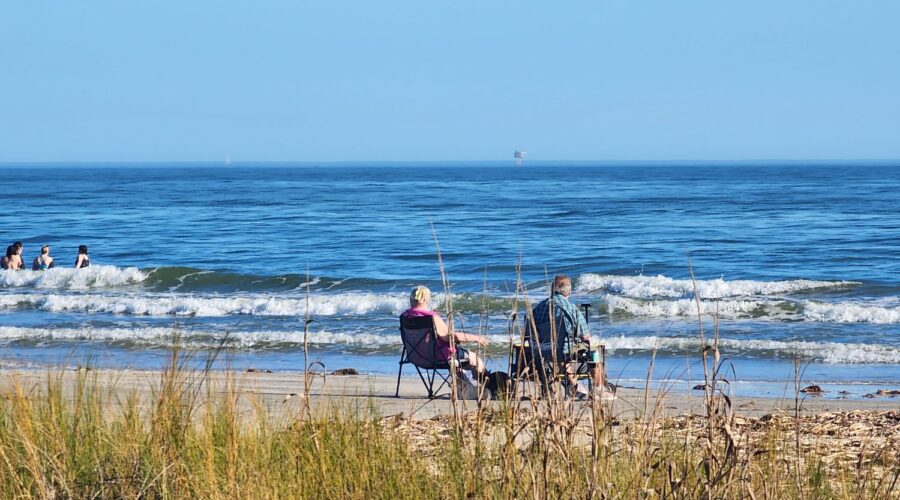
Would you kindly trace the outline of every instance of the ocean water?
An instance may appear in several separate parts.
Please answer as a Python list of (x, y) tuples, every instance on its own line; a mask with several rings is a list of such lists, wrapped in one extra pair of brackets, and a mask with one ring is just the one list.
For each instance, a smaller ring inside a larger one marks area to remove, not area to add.
[[(626, 383), (642, 381), (656, 349), (655, 377), (684, 388), (701, 375), (698, 300), (705, 335), (711, 335), (715, 316), (732, 384), (744, 392), (780, 394), (792, 375), (795, 357), (802, 363), (805, 381), (861, 395), (874, 387), (898, 387), (900, 378), (900, 165), (881, 163), (530, 165), (485, 164), (311, 165), (92, 165), (2, 166), (0, 192), (7, 206), (0, 216), (0, 233), (6, 244), (23, 240), (27, 265), (47, 243), (61, 267), (47, 271), (0, 272), (0, 362), (11, 366), (92, 365), (144, 368), (160, 367), (175, 331), (187, 348), (201, 352), (226, 346), (218, 366), (297, 370), (303, 367), (304, 319), (310, 315), (309, 356), (330, 368), (356, 367), (369, 372), (396, 373), (399, 350), (397, 319), (412, 284), (427, 283), (445, 301), (435, 243), (437, 237), (451, 289), (457, 327), (489, 333), (491, 365), (505, 368), (512, 312), (522, 309), (523, 291), (532, 302), (546, 296), (546, 279), (559, 271), (574, 277), (576, 302), (591, 304), (590, 326), (609, 346), (609, 375)], [(90, 246), (91, 268), (72, 270), (78, 244)]]

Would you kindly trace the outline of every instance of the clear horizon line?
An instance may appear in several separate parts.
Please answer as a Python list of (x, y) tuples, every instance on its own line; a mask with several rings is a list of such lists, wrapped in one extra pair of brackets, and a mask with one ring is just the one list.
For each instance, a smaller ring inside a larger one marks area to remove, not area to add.
[[(0, 161), (0, 166), (88, 166), (92, 165), (103, 166), (126, 165), (206, 165), (223, 166), (270, 165), (343, 165), (390, 164), (514, 164), (513, 158), (506, 160), (497, 159), (487, 160), (328, 160), (216, 160), (56, 160)], [(640, 164), (644, 165), (659, 164), (790, 164), (813, 163), (843, 164), (857, 162), (880, 163), (900, 163), (900, 158), (749, 158), (745, 159), (614, 159), (592, 160), (552, 159), (536, 159), (526, 160), (524, 164), (550, 164), (554, 163), (567, 164), (624, 165), (631, 164)]]

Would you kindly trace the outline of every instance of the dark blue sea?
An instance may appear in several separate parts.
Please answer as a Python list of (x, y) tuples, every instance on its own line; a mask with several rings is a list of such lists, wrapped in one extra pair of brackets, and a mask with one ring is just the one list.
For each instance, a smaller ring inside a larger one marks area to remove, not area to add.
[[(163, 363), (175, 332), (185, 348), (200, 354), (224, 345), (218, 366), (287, 370), (303, 369), (304, 318), (310, 316), (310, 358), (332, 368), (355, 367), (367, 372), (395, 373), (400, 349), (396, 315), (405, 309), (412, 284), (430, 285), (442, 305), (451, 296), (457, 328), (489, 334), (491, 365), (504, 368), (510, 333), (520, 334), (511, 314), (547, 295), (546, 279), (563, 272), (574, 278), (576, 302), (590, 304), (590, 327), (609, 347), (609, 375), (627, 386), (645, 379), (652, 351), (657, 351), (654, 378), (685, 388), (702, 375), (697, 297), (705, 336), (712, 337), (717, 316), (720, 346), (736, 391), (781, 395), (799, 361), (806, 381), (859, 396), (876, 388), (898, 388), (900, 373), (900, 163), (795, 163), (781, 164), (527, 164), (521, 168), (499, 163), (328, 164), (14, 165), (0, 166), (0, 196), (5, 202), (0, 221), (3, 245), (22, 240), (27, 265), (47, 243), (60, 267), (46, 271), (0, 271), (0, 362), (7, 366), (30, 367), (85, 365), (154, 369)], [(79, 244), (89, 245), (92, 264), (88, 269), (72, 269)], [(443, 288), (437, 251), (438, 244), (451, 290)]]

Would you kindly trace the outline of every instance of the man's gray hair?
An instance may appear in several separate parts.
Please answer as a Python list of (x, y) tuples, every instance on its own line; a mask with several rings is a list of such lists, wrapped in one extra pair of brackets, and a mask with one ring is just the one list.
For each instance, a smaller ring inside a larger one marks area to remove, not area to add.
[(559, 293), (567, 296), (571, 293), (572, 287), (571, 279), (567, 275), (559, 274), (554, 277), (553, 285), (553, 289), (554, 293)]

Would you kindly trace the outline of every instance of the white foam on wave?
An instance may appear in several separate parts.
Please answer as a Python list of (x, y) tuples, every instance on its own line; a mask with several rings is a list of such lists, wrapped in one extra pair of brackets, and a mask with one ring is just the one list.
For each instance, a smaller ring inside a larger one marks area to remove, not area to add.
[[(762, 340), (744, 340), (723, 338), (718, 341), (724, 354), (762, 352), (782, 354), (786, 356), (796, 355), (833, 364), (861, 364), (865, 363), (900, 364), (900, 349), (885, 345), (850, 343)], [(162, 327), (118, 328), (44, 328), (0, 327), (0, 341), (26, 340), (38, 342), (47, 341), (77, 341), (122, 342), (153, 347), (168, 347), (171, 343), (175, 329)], [(695, 337), (660, 337), (656, 336), (634, 337), (602, 337), (608, 352), (656, 349), (660, 351), (699, 352), (702, 343)], [(353, 332), (311, 331), (308, 336), (308, 343), (318, 347), (343, 345), (365, 348), (400, 347), (400, 337), (395, 334), (385, 335), (358, 331)], [(264, 331), (232, 332), (228, 334), (227, 345), (234, 347), (253, 348), (299, 346), (304, 342), (304, 332), (300, 330), (286, 331)], [(186, 345), (196, 347), (218, 347), (225, 333), (196, 330), (178, 330), (181, 341)], [(489, 335), (489, 342), (495, 346), (508, 345), (508, 335)]]
[[(731, 300), (700, 300), (700, 314), (707, 317), (717, 314), (724, 319), (748, 319), (775, 321), (786, 320), (798, 320), (828, 323), (850, 323), (895, 324), (900, 323), (900, 305), (884, 305), (896, 303), (896, 298), (876, 299), (870, 303), (856, 302), (824, 302), (808, 300), (796, 301), (785, 299), (778, 299), (774, 298)], [(615, 295), (607, 295), (605, 299), (611, 313), (622, 312), (641, 318), (665, 318), (696, 317), (698, 313), (697, 302), (692, 299), (664, 300), (648, 300), (636, 299)]]
[(66, 268), (53, 268), (42, 271), (21, 270), (17, 271), (0, 271), (0, 288), (15, 288), (28, 287), (40, 289), (63, 290), (84, 290), (122, 286), (139, 283), (145, 280), (147, 275), (135, 267), (119, 268), (114, 266), (96, 265), (83, 269)]
[[(900, 306), (885, 306), (866, 303), (802, 301), (794, 301), (773, 298), (757, 300), (752, 299), (738, 300), (700, 301), (700, 314), (706, 318), (717, 313), (721, 319), (751, 319), (772, 321), (787, 320), (799, 320), (828, 323), (850, 323), (895, 324), (900, 323)], [(673, 318), (696, 317), (698, 312), (696, 300), (690, 299), (668, 300), (647, 300), (635, 299), (609, 294), (606, 299), (610, 312), (624, 312), (639, 318)]]
[[(226, 333), (200, 330), (178, 330), (162, 327), (114, 328), (46, 328), (0, 327), (0, 340), (7, 341), (21, 340), (38, 341), (88, 341), (127, 342), (140, 345), (162, 347), (170, 345), (177, 330), (181, 342), (189, 345), (215, 347), (226, 337)], [(400, 335), (385, 335), (363, 332), (346, 332), (312, 331), (307, 336), (308, 343), (316, 345), (349, 345), (362, 347), (401, 346)], [(292, 330), (290, 331), (265, 331), (229, 332), (226, 339), (227, 345), (248, 348), (270, 346), (302, 345), (304, 341), (304, 330)], [(505, 335), (489, 335), (489, 342), (496, 344), (506, 344), (510, 339)]]
[(803, 304), (803, 314), (806, 319), (813, 321), (840, 323), (862, 323), (891, 324), (900, 323), (900, 306), (893, 307), (856, 303), (827, 303), (805, 300)]
[[(290, 296), (258, 295), (226, 296), (173, 294), (41, 293), (7, 294), (0, 295), (0, 309), (24, 307), (55, 313), (75, 313), (147, 316), (179, 316), (218, 317), (239, 315), (256, 316), (305, 316), (307, 312), (307, 299), (298, 295)], [(838, 323), (860, 323), (893, 324), (900, 323), (900, 306), (885, 306), (883, 300), (869, 303), (801, 301), (771, 297), (759, 297), (719, 300), (700, 300), (700, 314), (707, 318), (715, 314), (724, 319), (751, 319), (763, 321), (776, 321), (787, 320)], [(309, 299), (309, 314), (315, 316), (372, 315), (396, 315), (406, 309), (408, 303), (404, 293), (381, 294), (358, 292), (348, 292), (336, 294), (312, 294)], [(648, 300), (609, 294), (604, 299), (611, 314), (623, 313), (639, 318), (695, 318), (697, 314), (697, 303), (694, 299)], [(437, 293), (436, 302), (440, 303), (443, 297)]]
[[(179, 330), (161, 327), (121, 328), (44, 328), (0, 327), (0, 340), (63, 341), (86, 341), (128, 342), (136, 344), (162, 347), (170, 345), (176, 332), (182, 342), (196, 346), (219, 346), (221, 340), (226, 338), (226, 333), (194, 330)], [(302, 344), (304, 340), (304, 331), (264, 331), (227, 333), (227, 344), (232, 346), (251, 347), (273, 344)], [(391, 345), (399, 345), (399, 338), (368, 333), (328, 332), (309, 332), (308, 342), (312, 344), (343, 344), (368, 346)]]
[[(89, 294), (9, 294), (0, 296), (0, 307), (11, 307), (23, 305), (50, 312), (101, 313), (146, 316), (186, 316), (209, 317), (237, 315), (270, 316), (304, 316), (307, 312), (307, 298), (292, 298), (265, 296), (208, 297), (176, 295), (115, 295)], [(374, 313), (400, 314), (409, 303), (403, 295), (385, 295), (362, 293), (346, 293), (331, 295), (314, 295), (309, 298), (309, 314), (322, 316), (345, 315), (360, 315)]]
[[(615, 295), (607, 295), (605, 299), (610, 312), (625, 312), (636, 317), (649, 318), (695, 317), (698, 313), (697, 302), (692, 299), (666, 300), (647, 300), (633, 299)], [(700, 301), (700, 313), (705, 316), (717, 313), (720, 317), (727, 318), (758, 317), (765, 315), (773, 319), (779, 319), (779, 310), (776, 306), (784, 301), (754, 300), (742, 300)]]
[[(719, 339), (719, 346), (723, 351), (752, 352), (776, 352), (791, 356), (795, 354), (833, 364), (862, 364), (869, 363), (900, 364), (900, 349), (884, 345), (870, 344), (797, 341), (755, 340)], [(645, 337), (626, 337), (610, 337), (602, 339), (608, 351), (613, 352), (617, 350), (648, 350), (657, 349), (661, 351), (671, 350), (684, 351), (699, 351), (701, 344), (699, 338), (649, 336)]]
[[(585, 273), (578, 278), (576, 288), (579, 293), (589, 293), (601, 291), (637, 298), (655, 298), (660, 297), (671, 298), (694, 297), (694, 283), (690, 280), (678, 280), (661, 275), (655, 276), (620, 276)], [(854, 286), (860, 283), (848, 281), (827, 281), (805, 280), (764, 281), (742, 280), (727, 281), (721, 278), (713, 280), (696, 280), (696, 287), (699, 297), (708, 299), (717, 298), (777, 295), (781, 295), (811, 290)]]

